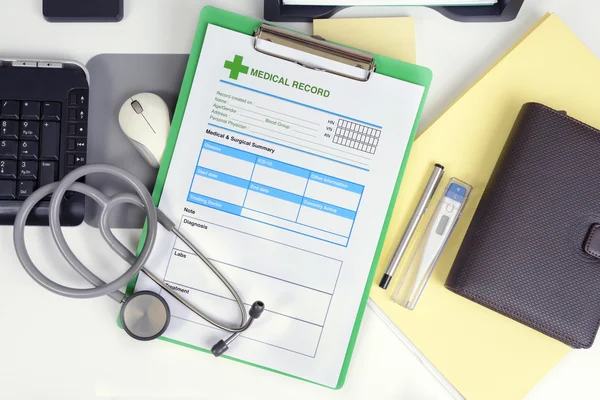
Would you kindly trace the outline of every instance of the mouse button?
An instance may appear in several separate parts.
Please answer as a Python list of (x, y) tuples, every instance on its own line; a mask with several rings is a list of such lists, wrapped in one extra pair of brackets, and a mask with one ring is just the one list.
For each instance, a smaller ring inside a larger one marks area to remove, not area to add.
[(154, 153), (144, 144), (138, 141), (132, 139), (132, 141), (134, 145), (137, 149), (140, 154), (152, 167), (156, 168), (160, 165)]
[(134, 110), (137, 114), (141, 114), (144, 110), (139, 101), (135, 100), (131, 102), (131, 105)]
[(150, 109), (147, 106), (143, 115), (146, 121), (154, 132), (159, 134), (160, 138), (164, 136), (166, 141), (166, 136), (168, 133), (170, 126), (170, 121), (168, 117), (168, 110), (161, 108), (154, 109)]

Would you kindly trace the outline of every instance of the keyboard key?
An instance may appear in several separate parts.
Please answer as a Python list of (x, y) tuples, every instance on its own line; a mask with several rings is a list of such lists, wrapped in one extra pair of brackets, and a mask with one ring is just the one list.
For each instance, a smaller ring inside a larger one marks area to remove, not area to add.
[(41, 153), (40, 157), (45, 160), (58, 160), (59, 156), (60, 134), (60, 124), (55, 122), (46, 122), (42, 124), (41, 135)]
[(18, 141), (14, 140), (1, 140), (0, 143), (0, 158), (7, 159), (17, 159), (18, 143)]
[(61, 103), (57, 102), (44, 102), (42, 106), (42, 120), (48, 120), (59, 121), (61, 118)]
[(69, 121), (76, 121), (78, 122), (85, 121), (87, 113), (84, 109), (69, 109)]
[(39, 183), (40, 187), (56, 181), (57, 177), (58, 167), (57, 162), (40, 161), (39, 176)]
[(1, 106), (2, 104), (2, 110), (0, 116), (0, 118), (13, 119), (18, 119), (19, 117), (19, 113), (20, 103), (19, 101), (5, 100), (3, 100)]
[(56, 122), (49, 122), (47, 121), (42, 123), (41, 130), (41, 134), (42, 138), (46, 136), (52, 138), (56, 137), (60, 137), (60, 130), (61, 126), (60, 123)]
[(86, 161), (86, 155), (84, 154), (72, 154), (72, 153), (67, 155), (67, 164), (70, 166), (80, 166), (85, 165)]
[(23, 140), (39, 140), (39, 132), (40, 128), (39, 126), (39, 122), (35, 121), (21, 121), (20, 138)]
[(38, 142), (34, 141), (21, 141), (19, 145), (19, 160), (38, 160), (38, 153), (39, 147)]
[(19, 161), (19, 179), (29, 179), (33, 180), (37, 179), (37, 175), (38, 163), (37, 161)]
[(19, 125), (18, 121), (5, 120), (0, 122), (0, 139), (18, 139)]
[(68, 142), (68, 150), (71, 151), (86, 151), (87, 141), (87, 139), (83, 138), (77, 138), (75, 139), (69, 139)]
[(0, 200), (14, 200), (16, 197), (16, 181), (0, 181)]
[(87, 139), (84, 138), (80, 138), (75, 140), (75, 146), (77, 151), (86, 152), (87, 152)]
[(38, 101), (23, 101), (21, 104), (21, 119), (32, 120), (40, 120), (40, 115), (41, 103)]
[(73, 136), (86, 136), (87, 132), (87, 128), (85, 124), (69, 124), (68, 129), (68, 135)]
[(18, 181), (18, 199), (24, 200), (28, 197), (35, 191), (36, 187), (36, 182), (34, 181)]
[(0, 179), (15, 179), (17, 174), (17, 161), (7, 160), (0, 160)]
[(85, 91), (71, 91), (69, 97), (69, 105), (71, 106), (75, 106), (86, 107), (87, 105), (87, 92)]

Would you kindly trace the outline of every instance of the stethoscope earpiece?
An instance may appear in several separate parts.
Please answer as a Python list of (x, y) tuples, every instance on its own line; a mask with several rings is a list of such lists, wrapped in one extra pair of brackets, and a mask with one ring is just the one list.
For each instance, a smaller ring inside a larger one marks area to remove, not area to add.
[(264, 310), (265, 306), (263, 302), (261, 301), (255, 301), (251, 307), (249, 314), (252, 319), (259, 319), (262, 314)]
[[(225, 353), (229, 348), (229, 344), (239, 336), (241, 332), (236, 332), (228, 338), (224, 340), (219, 340), (211, 349), (212, 354), (216, 357), (218, 357)], [(249, 320), (246, 329), (250, 327), (250, 326), (254, 320), (260, 318), (264, 310), (264, 303), (261, 301), (255, 301), (252, 305), (249, 311)]]

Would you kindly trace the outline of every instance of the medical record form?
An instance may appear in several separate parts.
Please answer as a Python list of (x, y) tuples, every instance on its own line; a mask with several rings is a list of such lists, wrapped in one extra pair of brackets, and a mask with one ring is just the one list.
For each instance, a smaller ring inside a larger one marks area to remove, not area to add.
[[(231, 347), (227, 356), (334, 388), (338, 383), (386, 214), (424, 92), (424, 87), (375, 73), (364, 82), (304, 67), (254, 50), (253, 37), (213, 25), (208, 26), (159, 206), (236, 287), (248, 309), (255, 300), (263, 300), (267, 310)], [(181, 241), (162, 229), (147, 267), (183, 297), (219, 321), (233, 325), (241, 319), (235, 302), (221, 282)], [(206, 349), (227, 335), (202, 320), (166, 293), (162, 293), (171, 307), (172, 319), (164, 337), (181, 343)], [(159, 291), (158, 287), (141, 273), (135, 289)], [(270, 43), (271, 51), (287, 51), (290, 56), (307, 57), (298, 51)], [(314, 56), (323, 65), (335, 69), (337, 62)]]

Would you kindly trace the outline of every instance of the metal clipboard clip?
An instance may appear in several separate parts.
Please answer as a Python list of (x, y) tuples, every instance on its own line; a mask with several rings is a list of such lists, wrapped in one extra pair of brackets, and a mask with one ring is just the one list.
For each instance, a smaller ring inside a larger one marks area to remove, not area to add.
[[(348, 48), (337, 44), (328, 42), (320, 36), (309, 36), (266, 24), (263, 24), (254, 31), (254, 49), (261, 53), (295, 63), (304, 67), (333, 74), (358, 81), (367, 82), (376, 69), (376, 66), (372, 54), (365, 52)], [(339, 70), (334, 70), (329, 68), (325, 68), (315, 65), (309, 61), (295, 59), (283, 53), (276, 53), (260, 47), (261, 40), (272, 43), (296, 50), (343, 64)], [(357, 73), (349, 72), (354, 69)]]

